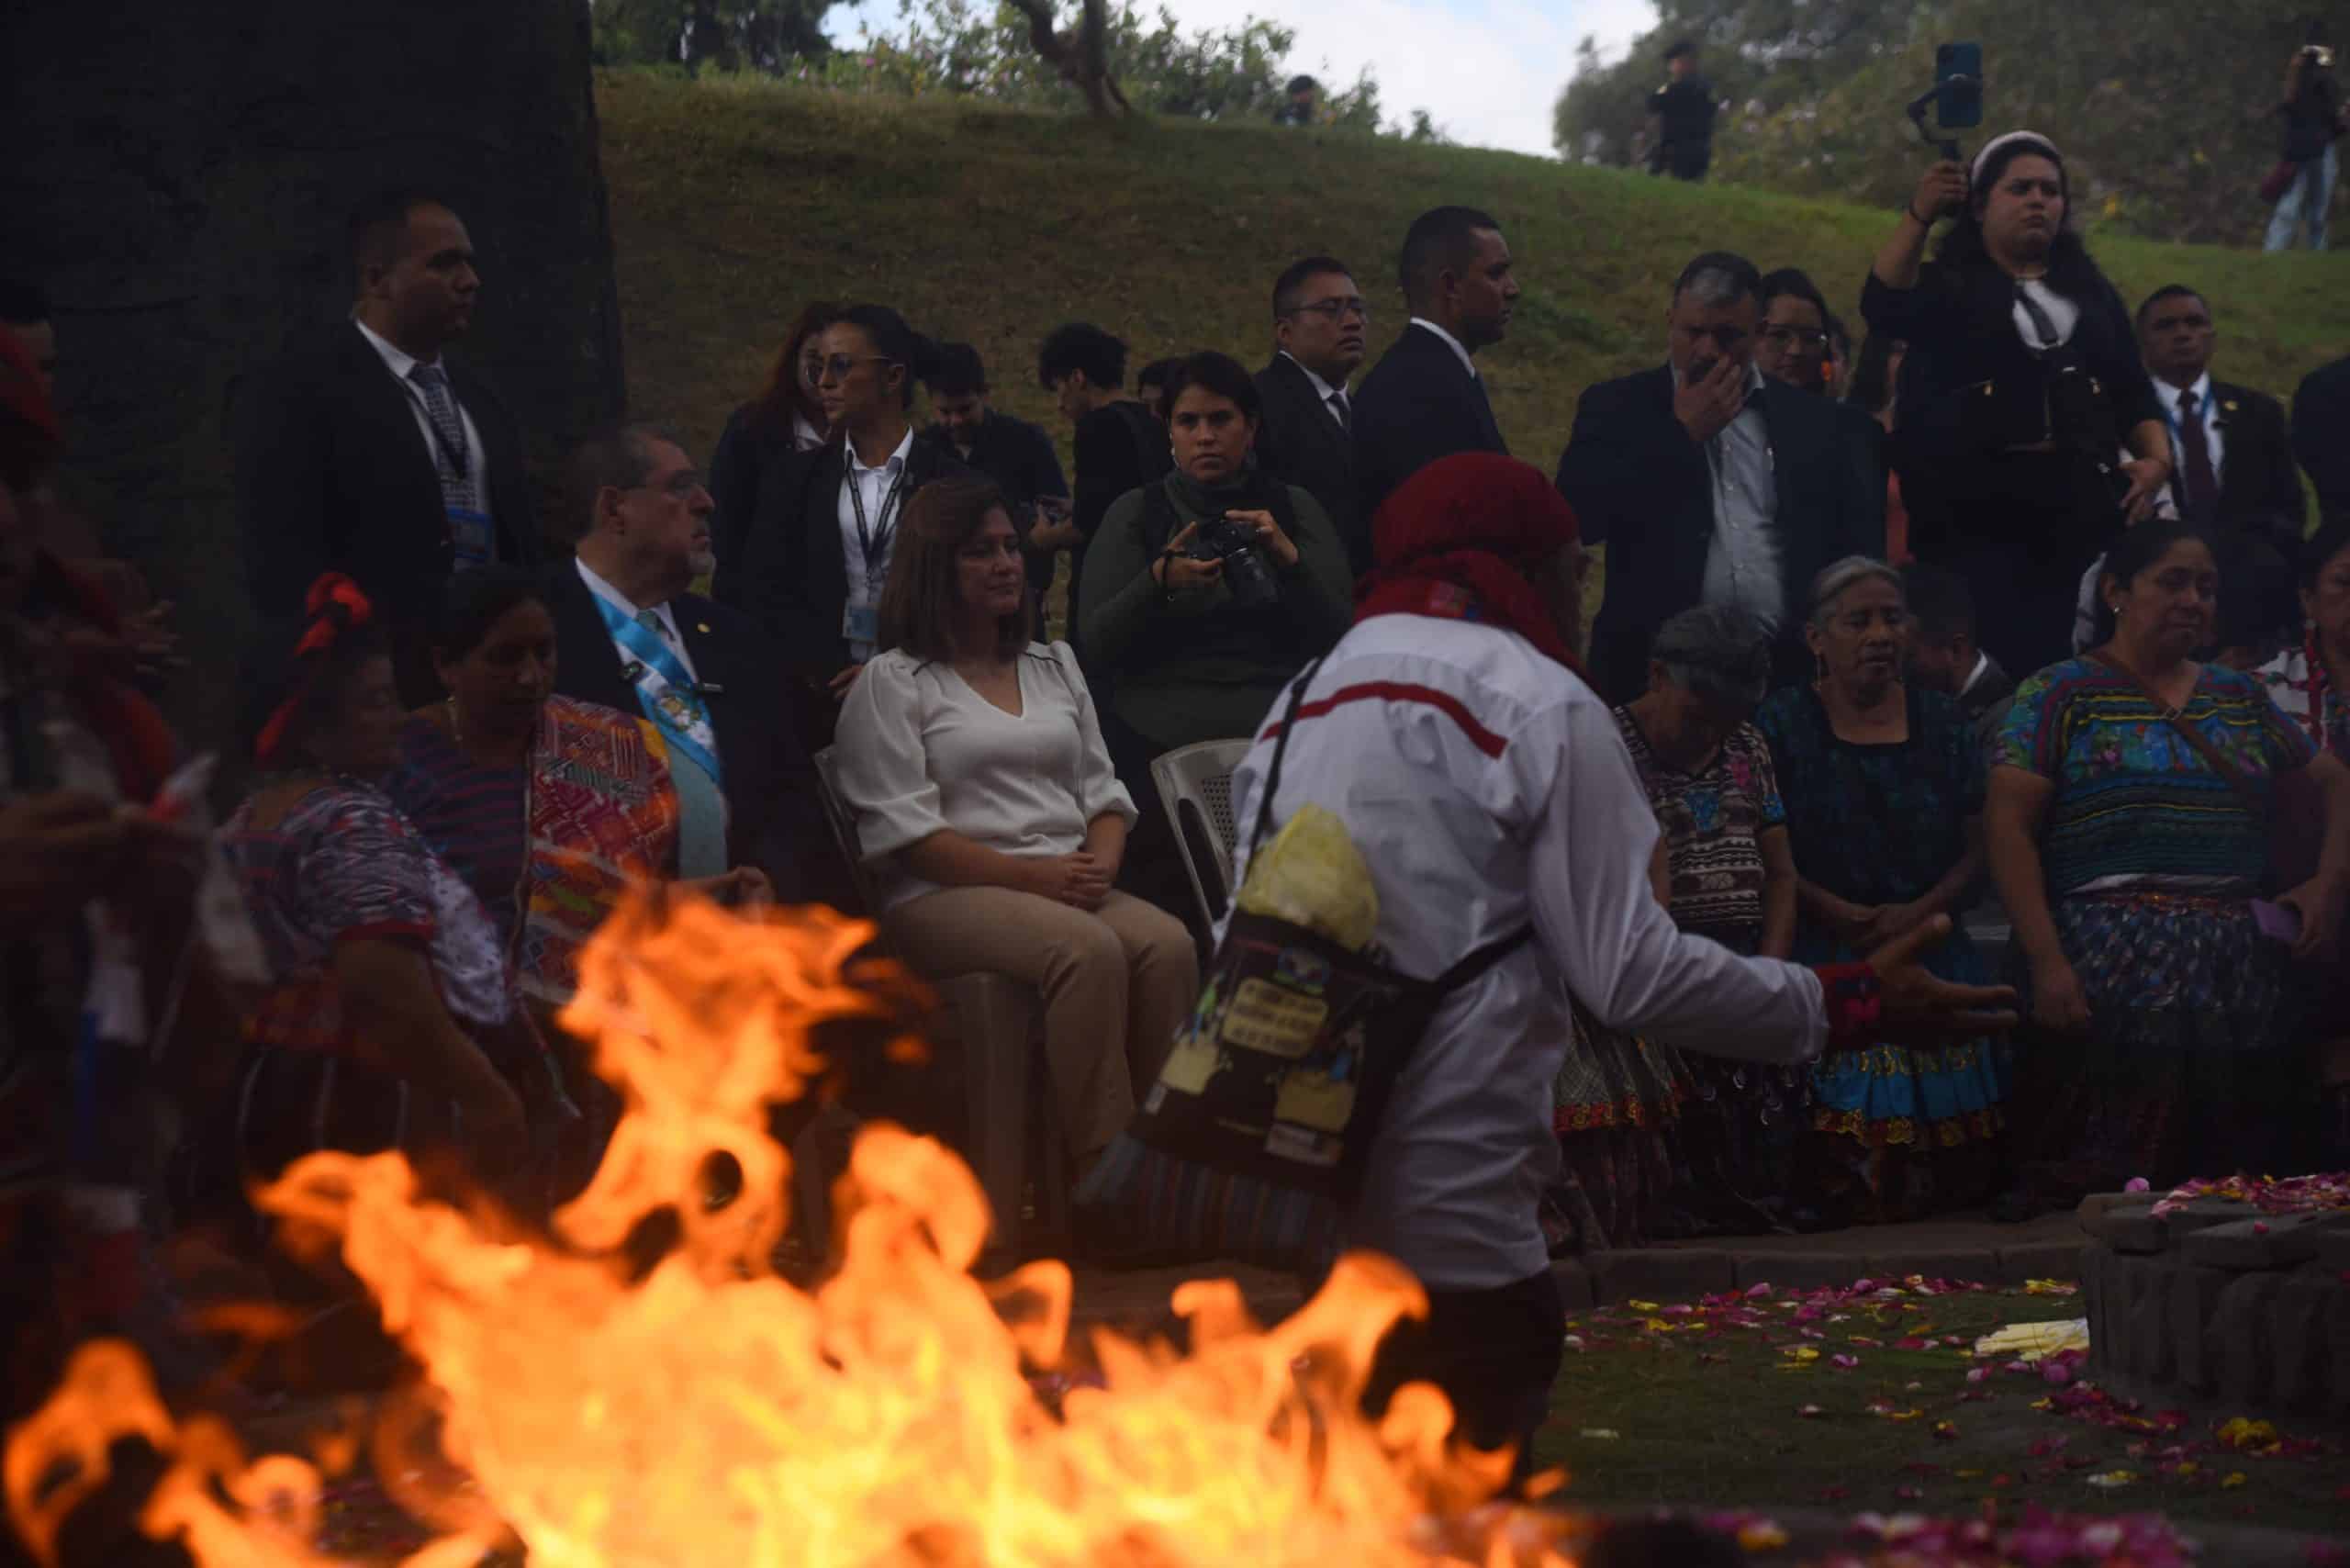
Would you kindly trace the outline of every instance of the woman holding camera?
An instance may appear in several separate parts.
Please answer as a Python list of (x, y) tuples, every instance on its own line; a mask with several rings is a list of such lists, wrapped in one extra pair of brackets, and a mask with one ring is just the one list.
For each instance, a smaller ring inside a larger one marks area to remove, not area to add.
[(1108, 726), (1121, 777), (1132, 790), (1146, 787), (1149, 757), (1199, 741), (1252, 737), (1275, 697), (1304, 664), (1335, 644), (1350, 622), (1352, 585), (1345, 550), (1325, 511), (1309, 493), (1263, 476), (1250, 462), (1261, 410), (1257, 384), (1240, 364), (1221, 353), (1203, 353), (1180, 361), (1169, 375), (1166, 405), (1176, 467), (1165, 479), (1130, 492), (1111, 506), (1090, 550), (1078, 615), (1087, 652), (1113, 680)]
[[(1870, 329), (1908, 343), (1893, 442), (1915, 558), (1959, 572), (1982, 604), (2005, 604), (2008, 613), (1985, 619), (1980, 641), (1998, 662), (2020, 675), (2065, 657), (2081, 574), (2123, 525), (2143, 519), (2170, 476), (2169, 439), (2125, 306), (2070, 228), (2069, 189), (2061, 153), (2043, 137), (2020, 130), (1991, 140), (1967, 168), (1946, 161), (1929, 169), (1876, 258), (1862, 297)], [(1955, 219), (1931, 263), (1922, 260), (1930, 231), (1943, 218)]]

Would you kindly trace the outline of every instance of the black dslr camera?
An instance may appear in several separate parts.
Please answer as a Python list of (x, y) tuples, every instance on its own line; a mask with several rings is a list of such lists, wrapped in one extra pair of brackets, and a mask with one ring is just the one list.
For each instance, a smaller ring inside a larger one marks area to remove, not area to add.
[(1224, 578), (1237, 602), (1247, 607), (1269, 607), (1279, 602), (1280, 591), (1271, 571), (1259, 547), (1254, 529), (1221, 516), (1203, 519), (1194, 536), (1192, 554), (1195, 559), (1221, 561)]

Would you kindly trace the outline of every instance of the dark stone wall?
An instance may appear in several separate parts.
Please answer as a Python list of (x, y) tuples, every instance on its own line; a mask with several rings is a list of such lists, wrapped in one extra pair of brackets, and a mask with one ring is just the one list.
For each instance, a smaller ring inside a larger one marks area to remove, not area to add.
[(229, 738), (240, 707), (236, 678), (248, 626), (240, 531), (230, 498), (228, 420), (241, 380), (303, 325), (348, 314), (352, 291), (341, 245), (344, 216), (359, 195), (387, 185), (418, 185), (440, 192), (467, 222), (480, 256), (485, 295), (464, 353), (494, 378), (527, 431), (540, 473), (579, 434), (621, 409), (621, 338), (591, 82), (586, 0), (17, 0), (0, 10), (0, 272), (30, 275), (51, 294), (60, 340), (60, 396), (71, 445), (62, 492), (94, 519), (109, 551), (140, 564), (159, 594), (176, 599), (194, 668), (178, 679), (168, 704), (192, 734), (217, 745)]

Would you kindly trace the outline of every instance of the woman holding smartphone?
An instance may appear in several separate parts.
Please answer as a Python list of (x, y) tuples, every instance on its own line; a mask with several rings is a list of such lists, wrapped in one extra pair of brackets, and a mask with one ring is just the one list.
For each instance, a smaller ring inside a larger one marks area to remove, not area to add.
[[(2051, 666), (2022, 684), (1994, 751), (1985, 829), (1992, 868), (2030, 975), (2017, 1105), (2036, 1107), (2042, 1120), (2026, 1137), (2025, 1185), (2003, 1204), (2008, 1217), (2143, 1177), (2160, 1186), (2188, 1177), (2261, 1168), (2295, 1153), (2289, 1132), (2312, 1096), (2292, 1035), (2288, 980), (2291, 964), (2326, 952), (2340, 924), (2350, 866), (2350, 770), (2271, 703), (2257, 678), (2192, 658), (2210, 635), (2219, 579), (2210, 542), (2190, 524), (2150, 521), (2129, 532), (2109, 555), (2098, 589), (2109, 633), (2088, 655)], [(2316, 876), (2266, 902), (2259, 900), (2278, 778), (2301, 768), (2324, 800), (2325, 831)]]

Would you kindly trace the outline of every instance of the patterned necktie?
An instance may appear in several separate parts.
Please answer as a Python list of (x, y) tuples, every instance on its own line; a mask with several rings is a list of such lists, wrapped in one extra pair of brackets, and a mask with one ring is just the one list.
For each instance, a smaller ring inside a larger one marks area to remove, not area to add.
[(1350, 409), (1344, 390), (1335, 390), (1328, 395), (1327, 403), (1343, 431), (1351, 433)]
[(2206, 429), (2196, 394), (2191, 389), (2178, 395), (2178, 434), (2184, 458), (2185, 510), (2188, 521), (2210, 521), (2219, 500), (2219, 486), (2211, 460)]
[(419, 364), (412, 367), (408, 377), (421, 392), (428, 417), (437, 435), (437, 456), (446, 483), (452, 477), (462, 484), (467, 479), (471, 465), (463, 418), (452, 394), (446, 374), (440, 366)]

